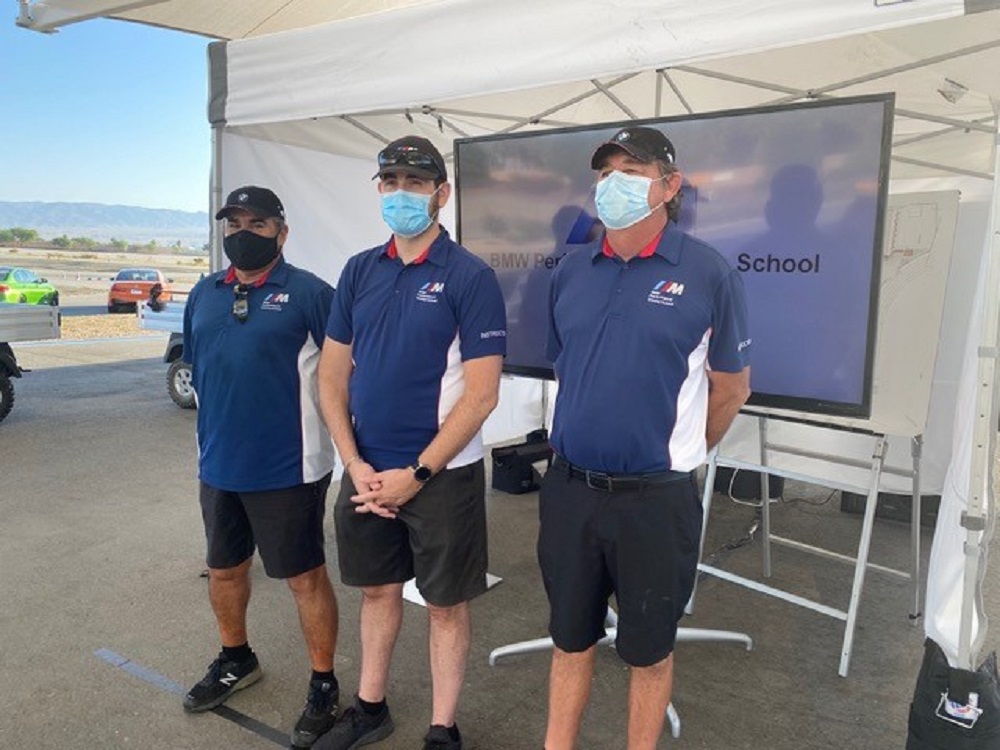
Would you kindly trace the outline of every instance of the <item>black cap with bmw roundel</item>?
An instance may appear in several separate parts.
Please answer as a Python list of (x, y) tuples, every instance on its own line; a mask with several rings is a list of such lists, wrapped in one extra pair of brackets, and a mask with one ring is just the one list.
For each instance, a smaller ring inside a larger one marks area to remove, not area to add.
[(594, 153), (591, 162), (591, 168), (595, 170), (600, 169), (609, 153), (617, 148), (623, 150), (636, 159), (645, 163), (657, 160), (672, 164), (675, 162), (676, 154), (673, 144), (662, 132), (654, 128), (639, 126), (630, 126), (621, 129), (610, 139), (599, 146)]
[(274, 218), (285, 219), (285, 211), (280, 200), (274, 192), (267, 188), (250, 185), (234, 189), (228, 196), (225, 205), (214, 215), (217, 220), (225, 218), (233, 209), (240, 209), (248, 211), (261, 218)]

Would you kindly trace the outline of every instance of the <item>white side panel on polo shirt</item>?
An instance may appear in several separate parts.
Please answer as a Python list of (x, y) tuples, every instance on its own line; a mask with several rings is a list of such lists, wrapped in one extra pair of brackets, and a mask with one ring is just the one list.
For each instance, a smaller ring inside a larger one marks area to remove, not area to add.
[(707, 418), (709, 386), (706, 367), (708, 344), (711, 333), (710, 329), (705, 332), (698, 346), (687, 356), (688, 373), (679, 390), (676, 409), (677, 419), (674, 429), (671, 434), (668, 447), (672, 471), (691, 471), (704, 463), (707, 453), (705, 434)]
[(317, 373), (321, 350), (310, 333), (298, 355), (299, 384), (301, 411), (302, 463), (303, 484), (317, 481), (331, 471), (335, 460), (335, 453), (332, 442), (319, 409)]
[[(447, 355), (447, 366), (441, 380), (441, 386), (438, 409), (438, 422), (439, 426), (443, 423), (463, 394), (465, 385), (463, 363), (461, 357), (461, 341), (458, 333), (449, 348)], [(451, 469), (468, 465), (483, 458), (482, 432), (480, 428), (467, 445), (448, 463), (446, 468)]]

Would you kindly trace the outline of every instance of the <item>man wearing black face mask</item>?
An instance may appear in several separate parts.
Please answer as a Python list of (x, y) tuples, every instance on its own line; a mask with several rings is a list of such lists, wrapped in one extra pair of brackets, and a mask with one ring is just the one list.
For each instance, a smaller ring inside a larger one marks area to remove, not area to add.
[(292, 747), (309, 748), (333, 723), (340, 693), (333, 669), (338, 620), (337, 603), (325, 566), (323, 521), (334, 453), (317, 401), (316, 371), (334, 288), (319, 278), (286, 262), (281, 253), (289, 231), (279, 197), (265, 187), (247, 186), (233, 191), (215, 217), (225, 222), (224, 250), (232, 266), (201, 280), (191, 292), (184, 314), (184, 354), (191, 364), (193, 385), (197, 395), (200, 499), (206, 535), (210, 598), (223, 648), (203, 679), (183, 698), (186, 711), (209, 711), (261, 677), (258, 660), (248, 643), (246, 623), (252, 556), (256, 546), (268, 577), (286, 579), (294, 597), (313, 670), (305, 708), (291, 735)]

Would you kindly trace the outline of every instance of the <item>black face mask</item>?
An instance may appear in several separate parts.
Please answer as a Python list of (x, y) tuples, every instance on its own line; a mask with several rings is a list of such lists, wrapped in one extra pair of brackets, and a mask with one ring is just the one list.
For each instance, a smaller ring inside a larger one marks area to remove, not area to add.
[(242, 230), (224, 237), (223, 244), (225, 253), (236, 269), (243, 271), (254, 271), (264, 268), (278, 256), (279, 252), (277, 237), (264, 237), (248, 230)]

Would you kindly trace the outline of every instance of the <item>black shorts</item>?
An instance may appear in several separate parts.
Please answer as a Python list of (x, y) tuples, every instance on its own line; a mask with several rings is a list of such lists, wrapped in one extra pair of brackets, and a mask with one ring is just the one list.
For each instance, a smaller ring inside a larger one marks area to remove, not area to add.
[(259, 550), (267, 575), (272, 578), (291, 578), (325, 564), (323, 524), (326, 494), (332, 477), (328, 474), (316, 482), (277, 490), (254, 492), (234, 492), (217, 489), (202, 482), (200, 486), (200, 500), (207, 542), (207, 564), (209, 568), (222, 569), (236, 567), (252, 555), (256, 546)]
[(482, 460), (469, 465), (442, 471), (433, 477), (410, 501), (403, 505), (394, 520), (367, 513), (357, 513), (350, 496), (357, 494), (349, 475), (344, 474), (335, 507), (335, 516), (339, 564), (343, 583), (353, 586), (376, 586), (404, 582), (415, 576), (417, 588), (425, 600), (434, 606), (447, 607), (471, 600), (486, 590), (487, 548), (484, 465)]
[(637, 667), (651, 666), (667, 657), (673, 650), (677, 626), (692, 592), (698, 563), (702, 510), (694, 474), (672, 481), (646, 485), (642, 488), (608, 491), (589, 487), (584, 479), (570, 476), (566, 469), (553, 464), (544, 478), (540, 492), (539, 562), (550, 607), (550, 633), (557, 647), (568, 652), (583, 652), (603, 637), (609, 596), (615, 593), (618, 607), (617, 649), (624, 662)]

